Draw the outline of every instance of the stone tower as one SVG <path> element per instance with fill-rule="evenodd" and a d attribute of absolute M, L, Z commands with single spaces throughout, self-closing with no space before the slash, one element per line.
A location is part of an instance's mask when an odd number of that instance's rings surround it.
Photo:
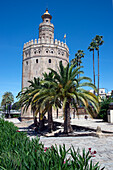
<path fill-rule="evenodd" d="M 54 42 L 54 26 L 51 22 L 52 16 L 48 13 L 48 9 L 46 9 L 46 12 L 42 15 L 42 19 L 43 21 L 39 26 L 39 36 L 38 41 L 36 38 L 34 41 L 32 40 L 24 44 L 23 53 L 23 60 L 22 79 L 22 88 L 30 86 L 29 85 L 28 80 L 33 80 L 34 77 L 38 77 L 42 78 L 42 73 L 46 72 L 48 73 L 49 72 L 48 68 L 51 68 L 57 71 L 58 71 L 59 61 L 63 60 L 62 61 L 62 62 L 65 67 L 69 61 L 69 50 L 66 44 L 67 43 L 60 42 L 56 38 Z M 31 117 L 33 116 L 29 108 L 29 111 L 23 115 L 21 116 L 26 117 Z"/>

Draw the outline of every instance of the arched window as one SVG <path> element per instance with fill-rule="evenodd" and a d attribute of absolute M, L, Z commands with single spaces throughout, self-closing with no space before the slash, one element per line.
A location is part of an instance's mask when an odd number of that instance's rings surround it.
<path fill-rule="evenodd" d="M 28 61 L 26 61 L 26 65 L 28 65 Z"/>
<path fill-rule="evenodd" d="M 48 63 L 51 63 L 51 59 L 47 60 L 50 62 Z"/>
<path fill-rule="evenodd" d="M 36 59 L 36 63 L 38 63 L 38 59 Z"/>

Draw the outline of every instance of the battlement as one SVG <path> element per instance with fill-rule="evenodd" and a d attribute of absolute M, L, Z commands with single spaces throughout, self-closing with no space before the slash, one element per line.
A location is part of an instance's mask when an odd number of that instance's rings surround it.
<path fill-rule="evenodd" d="M 62 40 L 62 42 L 59 40 L 55 39 L 55 42 L 52 38 L 51 40 L 49 39 L 39 38 L 37 42 L 37 39 L 33 40 L 33 39 L 30 41 L 26 43 L 24 43 L 24 49 L 29 47 L 30 46 L 44 43 L 49 44 L 56 45 L 66 48 L 69 52 L 69 49 L 67 45 L 66 46 L 66 42 L 65 44 Z"/>

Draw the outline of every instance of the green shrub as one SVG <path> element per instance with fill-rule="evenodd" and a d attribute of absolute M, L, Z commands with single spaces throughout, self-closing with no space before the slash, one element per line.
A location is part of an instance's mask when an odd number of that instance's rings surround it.
<path fill-rule="evenodd" d="M 25 133 L 18 131 L 17 127 L 15 127 L 13 123 L 10 123 L 1 119 L 0 120 L 0 169 L 7 170 L 15 170 L 13 169 L 20 170 L 76 170 L 100 170 L 99 163 L 95 165 L 93 165 L 92 161 L 90 161 L 91 157 L 96 153 L 92 153 L 90 149 L 87 153 L 84 149 L 82 155 L 79 153 L 79 149 L 76 153 L 73 146 L 67 150 L 66 151 L 65 145 L 57 147 L 56 145 L 49 148 L 45 148 L 43 147 L 45 146 L 40 143 L 38 138 L 30 140 Z"/>
<path fill-rule="evenodd" d="M 12 106 L 12 110 L 17 110 L 21 109 L 21 106 L 19 102 L 15 102 Z"/>
<path fill-rule="evenodd" d="M 104 121 L 108 121 L 107 118 L 107 111 L 109 107 L 110 102 L 112 102 L 113 100 L 112 98 L 108 98 L 107 100 L 107 98 L 103 100 L 100 104 L 100 110 L 97 118 L 103 119 Z"/>

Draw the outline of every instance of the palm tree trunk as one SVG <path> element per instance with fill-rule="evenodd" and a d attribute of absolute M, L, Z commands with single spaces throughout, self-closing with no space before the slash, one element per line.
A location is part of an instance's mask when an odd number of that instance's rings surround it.
<path fill-rule="evenodd" d="M 50 107 L 48 111 L 48 129 L 50 133 L 53 129 L 53 124 L 52 111 L 52 107 Z"/>
<path fill-rule="evenodd" d="M 94 82 L 94 86 L 95 84 L 95 72 L 94 59 L 94 49 L 93 51 L 93 70 Z M 95 95 L 95 90 L 94 93 Z"/>
<path fill-rule="evenodd" d="M 6 103 L 5 105 L 5 113 L 6 111 Z"/>
<path fill-rule="evenodd" d="M 98 97 L 99 95 L 99 76 L 100 78 L 99 71 L 99 46 L 98 49 Z"/>
<path fill-rule="evenodd" d="M 75 120 L 75 107 L 73 113 L 73 117 Z"/>
<path fill-rule="evenodd" d="M 65 107 L 64 120 L 64 133 L 67 134 L 69 133 L 67 132 L 72 132 L 73 131 L 70 123 L 70 110 L 69 103 L 67 102 Z"/>
<path fill-rule="evenodd" d="M 8 108 L 9 119 L 10 117 L 11 119 L 10 112 L 10 107 L 11 107 L 9 103 Z"/>
<path fill-rule="evenodd" d="M 35 109 L 35 107 L 32 109 L 33 113 L 34 125 L 36 128 L 37 124 L 37 116 L 35 116 L 36 107 Z"/>
<path fill-rule="evenodd" d="M 39 128 L 41 132 L 44 128 L 44 119 L 41 119 L 41 113 L 39 111 Z"/>
<path fill-rule="evenodd" d="M 57 114 L 56 118 L 58 119 L 58 108 L 56 108 Z"/>

